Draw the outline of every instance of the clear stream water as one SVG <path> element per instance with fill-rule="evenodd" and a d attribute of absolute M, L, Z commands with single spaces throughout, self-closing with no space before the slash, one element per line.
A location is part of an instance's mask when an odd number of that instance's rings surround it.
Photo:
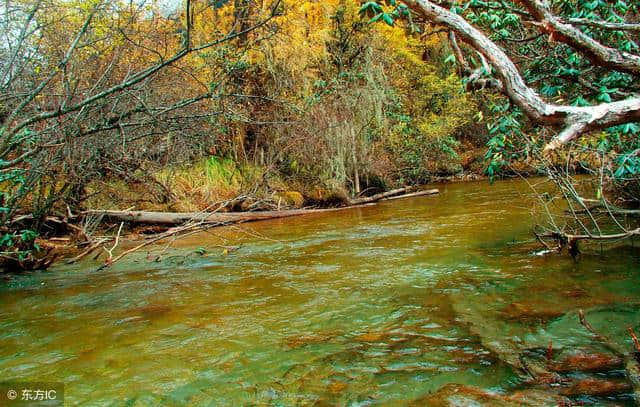
<path fill-rule="evenodd" d="M 372 207 L 247 224 L 239 228 L 217 229 L 176 242 L 157 263 L 141 252 L 99 273 L 91 260 L 72 266 L 61 265 L 49 271 L 14 276 L 0 285 L 0 380 L 64 381 L 67 405 L 407 405 L 453 382 L 500 393 L 511 392 L 523 386 L 522 379 L 505 361 L 524 348 L 553 346 L 560 350 L 594 346 L 592 337 L 579 325 L 575 311 L 584 308 L 591 323 L 628 348 L 632 345 L 625 328 L 640 324 L 640 259 L 637 249 L 626 247 L 586 256 L 578 263 L 565 256 L 538 254 L 540 248 L 531 241 L 530 191 L 522 181 L 503 181 L 490 186 L 485 182 L 443 185 L 439 196 L 383 202 Z M 630 403 L 625 395 L 610 400 L 583 398 L 588 402 Z M 241 249 L 226 254 L 219 245 L 240 243 Z M 199 246 L 207 250 L 205 256 L 194 252 Z"/>

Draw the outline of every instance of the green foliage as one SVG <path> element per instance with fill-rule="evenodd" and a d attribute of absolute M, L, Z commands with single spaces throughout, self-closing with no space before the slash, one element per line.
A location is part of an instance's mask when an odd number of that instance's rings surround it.
<path fill-rule="evenodd" d="M 369 23 L 383 22 L 389 26 L 394 26 L 396 19 L 407 19 L 410 23 L 410 28 L 415 31 L 416 30 L 411 21 L 411 14 L 407 6 L 401 2 L 394 0 L 385 0 L 384 2 L 372 1 L 367 1 L 363 3 L 359 10 L 359 13 L 362 17 L 367 16 L 369 17 Z"/>
<path fill-rule="evenodd" d="M 36 239 L 39 235 L 36 231 L 29 229 L 25 229 L 18 231 L 6 232 L 0 233 L 0 257 L 11 259 L 21 262 L 34 255 L 41 250 L 40 246 L 36 243 Z"/>
<path fill-rule="evenodd" d="M 491 137 L 487 144 L 488 149 L 485 155 L 485 159 L 488 163 L 486 172 L 492 182 L 495 177 L 501 174 L 510 161 L 521 157 L 521 151 L 517 150 L 513 142 L 523 136 L 522 127 L 522 113 L 516 108 L 511 109 L 511 104 L 507 101 L 491 104 L 490 109 L 496 118 L 491 122 L 487 124 L 488 131 Z"/>
<path fill-rule="evenodd" d="M 537 29 L 526 24 L 528 11 L 515 1 L 468 0 L 452 6 L 452 10 L 479 28 L 502 47 L 518 66 L 520 72 L 527 83 L 534 87 L 539 94 L 551 102 L 579 106 L 587 106 L 616 101 L 640 92 L 640 83 L 631 75 L 594 64 L 579 51 L 561 42 L 553 42 L 553 36 L 544 35 Z M 532 126 L 517 108 L 505 101 L 489 106 L 493 117 L 489 119 L 488 128 L 491 138 L 486 146 L 487 174 L 492 178 L 501 175 L 509 164 L 515 161 L 527 160 L 544 145 L 543 137 L 537 134 L 541 131 Z M 637 122 L 604 130 L 595 145 L 587 141 L 575 151 L 577 156 L 602 154 L 614 165 L 604 165 L 606 175 L 627 183 L 638 174 L 638 149 Z M 564 21 L 569 21 L 574 18 L 615 23 L 635 21 L 640 13 L 640 3 L 620 0 L 609 1 L 595 0 L 551 0 L 549 4 L 554 14 Z M 633 32 L 603 28 L 596 25 L 578 25 L 579 30 L 603 45 L 626 52 L 637 53 L 640 48 L 637 36 Z M 590 163 L 584 160 L 580 163 L 587 168 L 594 164 L 593 156 Z M 455 63 L 455 57 L 451 54 L 444 62 Z M 469 57 L 472 66 L 477 67 L 476 61 Z M 554 133 L 545 132 L 544 137 L 548 137 Z"/>
<path fill-rule="evenodd" d="M 624 182 L 637 179 L 640 174 L 640 159 L 638 155 L 640 151 L 640 126 L 635 123 L 627 123 L 627 124 L 616 126 L 608 129 L 603 133 L 598 141 L 597 146 L 598 151 L 612 158 L 615 166 L 606 169 L 607 175 L 611 176 L 618 182 L 624 183 Z"/>

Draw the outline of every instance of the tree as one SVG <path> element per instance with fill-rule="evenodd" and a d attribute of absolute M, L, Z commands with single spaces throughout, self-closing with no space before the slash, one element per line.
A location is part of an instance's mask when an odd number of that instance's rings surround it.
<path fill-rule="evenodd" d="M 489 145 L 489 175 L 493 175 L 512 158 L 521 158 L 525 155 L 536 155 L 541 167 L 556 184 L 572 221 L 563 218 L 560 223 L 553 219 L 559 213 L 549 210 L 550 198 L 540 195 L 549 216 L 548 229 L 543 235 L 557 238 L 562 246 L 566 245 L 575 253 L 577 239 L 614 240 L 639 234 L 635 209 L 621 208 L 621 205 L 634 206 L 640 203 L 638 192 L 638 167 L 640 106 L 640 57 L 638 53 L 639 7 L 634 2 L 586 0 L 452 1 L 407 0 L 403 2 L 389 1 L 383 2 L 365 2 L 360 10 L 373 20 L 393 24 L 404 16 L 413 32 L 424 24 L 441 27 L 448 32 L 452 56 L 458 63 L 460 73 L 465 76 L 470 89 L 493 88 L 508 98 L 508 103 L 494 103 L 493 110 L 499 116 L 488 128 L 494 136 Z M 591 187 L 587 190 L 578 186 L 569 169 L 576 168 L 594 175 Z M 583 198 L 584 193 L 593 193 L 593 199 Z M 523 124 L 523 115 L 530 120 Z"/>
<path fill-rule="evenodd" d="M 3 186 L 0 198 L 0 248 L 2 256 L 23 262 L 33 247 L 36 233 L 56 203 L 73 207 L 73 199 L 81 195 L 88 180 L 107 171 L 133 172 L 129 164 L 135 165 L 133 154 L 153 154 L 158 143 L 141 144 L 143 139 L 161 135 L 188 134 L 188 129 L 205 125 L 216 113 L 204 104 L 216 96 L 215 81 L 222 78 L 208 77 L 208 84 L 197 80 L 199 66 L 188 59 L 267 26 L 278 13 L 279 0 L 263 6 L 253 22 L 224 31 L 212 29 L 197 33 L 195 27 L 203 24 L 193 15 L 204 16 L 206 10 L 225 5 L 225 1 L 213 3 L 187 0 L 179 17 L 164 16 L 157 10 L 140 2 L 94 0 L 90 1 L 21 0 L 3 3 L 0 25 L 3 44 L 0 48 L 0 181 Z M 31 206 L 30 212 L 15 219 L 18 209 Z M 140 146 L 132 153 L 130 145 Z"/>

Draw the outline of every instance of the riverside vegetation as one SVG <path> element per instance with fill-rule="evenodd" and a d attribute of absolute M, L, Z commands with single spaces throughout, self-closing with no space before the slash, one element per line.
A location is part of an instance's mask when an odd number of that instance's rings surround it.
<path fill-rule="evenodd" d="M 188 8 L 176 7 L 167 11 L 152 3 L 26 1 L 12 3 L 4 16 L 8 27 L 6 60 L 2 112 L 5 147 L 2 151 L 3 257 L 11 267 L 42 267 L 40 239 L 66 233 L 78 234 L 76 214 L 88 209 L 121 209 L 189 211 L 209 210 L 217 202 L 235 200 L 226 210 L 257 210 L 315 205 L 332 206 L 356 195 L 377 193 L 392 187 L 423 183 L 437 176 L 483 172 L 481 156 L 488 137 L 477 117 L 483 109 L 476 96 L 467 92 L 447 57 L 450 49 L 436 28 L 433 34 L 408 35 L 401 26 L 373 25 L 359 13 L 361 5 L 352 1 L 281 1 L 261 6 L 252 2 L 189 2 Z"/>

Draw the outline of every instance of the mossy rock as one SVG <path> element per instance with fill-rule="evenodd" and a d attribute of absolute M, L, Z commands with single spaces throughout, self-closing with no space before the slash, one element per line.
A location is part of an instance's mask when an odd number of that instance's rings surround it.
<path fill-rule="evenodd" d="M 286 204 L 294 207 L 299 208 L 303 206 L 305 200 L 303 195 L 299 192 L 295 191 L 287 191 L 277 194 Z"/>

